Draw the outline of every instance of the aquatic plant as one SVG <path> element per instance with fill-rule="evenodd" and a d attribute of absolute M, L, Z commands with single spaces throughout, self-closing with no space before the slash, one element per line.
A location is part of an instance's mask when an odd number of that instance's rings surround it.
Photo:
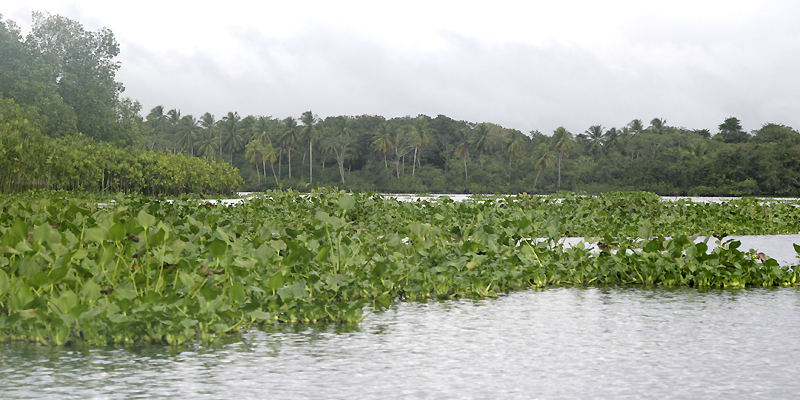
<path fill-rule="evenodd" d="M 196 340 L 207 341 L 224 334 L 264 324 L 284 322 L 359 322 L 368 310 L 380 310 L 395 301 L 495 296 L 515 290 L 556 285 L 644 285 L 741 288 L 797 285 L 798 268 L 784 268 L 772 259 L 739 250 L 739 242 L 722 239 L 722 245 L 709 252 L 706 243 L 695 243 L 691 235 L 796 233 L 800 211 L 791 204 L 746 199 L 724 204 L 665 202 L 649 193 L 620 193 L 589 196 L 538 197 L 525 195 L 459 202 L 449 200 L 402 202 L 364 193 L 352 194 L 328 190 L 305 195 L 294 192 L 271 192 L 230 207 L 194 199 L 170 201 L 136 196 L 118 196 L 103 202 L 62 192 L 34 192 L 0 197 L 0 340 L 24 340 L 52 344 L 79 342 L 94 344 L 149 342 L 183 343 Z M 598 237 L 599 250 L 558 245 L 557 239 L 566 236 Z"/>

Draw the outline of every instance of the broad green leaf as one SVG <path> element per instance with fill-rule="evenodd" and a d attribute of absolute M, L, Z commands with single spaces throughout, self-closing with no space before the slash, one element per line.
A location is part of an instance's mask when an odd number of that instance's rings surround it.
<path fill-rule="evenodd" d="M 153 226 L 156 222 L 156 218 L 148 213 L 143 209 L 138 212 L 136 219 L 141 227 L 147 228 Z"/>
<path fill-rule="evenodd" d="M 97 242 L 104 242 L 107 238 L 107 232 L 101 228 L 97 227 L 88 228 L 85 232 L 85 238 L 90 241 Z"/>
<path fill-rule="evenodd" d="M 10 283 L 9 278 L 6 272 L 1 269 L 0 270 L 0 298 L 1 300 L 4 294 L 8 293 L 10 287 Z"/>
<path fill-rule="evenodd" d="M 240 282 L 234 282 L 230 289 L 230 294 L 231 298 L 235 303 L 239 303 L 243 301 L 245 297 L 245 293 L 244 288 Z"/>
<path fill-rule="evenodd" d="M 338 201 L 338 207 L 346 211 L 351 210 L 355 205 L 355 200 L 353 196 L 351 195 L 341 195 Z"/>
<path fill-rule="evenodd" d="M 275 274 L 277 275 L 274 275 L 268 279 L 268 284 L 271 289 L 276 290 L 282 287 L 284 283 L 283 275 L 279 274 Z"/>

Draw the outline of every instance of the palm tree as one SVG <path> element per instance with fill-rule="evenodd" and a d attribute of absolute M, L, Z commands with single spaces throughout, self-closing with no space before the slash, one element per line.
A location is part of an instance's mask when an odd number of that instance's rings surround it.
<path fill-rule="evenodd" d="M 306 111 L 301 115 L 300 120 L 303 125 L 303 129 L 302 136 L 308 143 L 309 165 L 309 183 L 313 183 L 313 151 L 312 153 L 313 146 L 315 129 L 315 125 L 318 121 L 318 118 L 314 116 L 311 111 Z"/>
<path fill-rule="evenodd" d="M 572 135 L 563 127 L 558 127 L 554 132 L 552 139 L 554 144 L 553 146 L 554 150 L 558 152 L 558 161 L 557 166 L 558 170 L 557 189 L 560 189 L 561 183 L 561 162 L 564 154 L 568 154 L 571 149 L 573 144 Z"/>
<path fill-rule="evenodd" d="M 388 164 L 386 154 L 391 147 L 392 137 L 392 132 L 391 127 L 389 122 L 385 121 L 378 126 L 378 131 L 372 135 L 372 139 L 371 144 L 374 149 L 383 153 L 385 168 L 388 168 Z"/>
<path fill-rule="evenodd" d="M 183 152 L 187 152 L 189 155 L 194 156 L 194 139 L 199 130 L 198 121 L 191 115 L 186 115 L 179 121 L 177 128 L 177 142 Z"/>
<path fill-rule="evenodd" d="M 650 122 L 650 126 L 649 128 L 652 132 L 661 134 L 666 127 L 666 120 L 659 118 L 653 118 Z"/>
<path fill-rule="evenodd" d="M 291 157 L 294 146 L 300 141 L 297 122 L 293 117 L 287 117 L 282 121 L 283 129 L 280 139 L 281 146 L 287 151 L 288 159 L 288 176 L 291 181 L 292 178 L 292 164 Z M 279 172 L 281 168 L 279 163 Z"/>
<path fill-rule="evenodd" d="M 593 125 L 588 128 L 585 132 L 588 141 L 592 151 L 595 161 L 597 160 L 597 156 L 598 150 L 602 147 L 604 138 L 604 128 L 600 125 Z"/>
<path fill-rule="evenodd" d="M 533 189 L 535 190 L 541 173 L 546 169 L 550 158 L 550 153 L 544 148 L 541 156 L 537 160 L 535 165 L 538 170 L 534 180 Z"/>
<path fill-rule="evenodd" d="M 468 172 L 467 161 L 474 141 L 473 137 L 473 133 L 472 126 L 468 125 L 468 126 L 458 132 L 459 133 L 459 137 L 456 145 L 455 152 L 462 158 L 464 167 L 465 178 L 465 182 L 468 181 Z"/>
<path fill-rule="evenodd" d="M 201 117 L 199 121 L 200 126 L 204 129 L 204 133 L 212 136 L 216 136 L 216 123 L 214 115 L 206 111 Z M 220 159 L 221 157 L 221 137 L 220 135 L 217 145 L 214 146 L 220 151 Z M 207 153 L 205 157 L 208 157 Z"/>
<path fill-rule="evenodd" d="M 410 151 L 410 147 L 407 132 L 407 126 L 392 128 L 392 134 L 391 145 L 394 151 L 396 176 L 399 179 L 401 175 L 401 159 L 404 163 L 404 156 Z M 404 172 L 404 164 L 402 170 Z"/>
<path fill-rule="evenodd" d="M 349 147 L 353 142 L 351 131 L 348 126 L 348 118 L 343 116 L 337 117 L 330 117 L 325 120 L 327 133 L 321 141 L 324 147 L 333 151 L 336 159 L 342 185 L 345 185 L 345 178 L 343 165 L 346 158 Z"/>
<path fill-rule="evenodd" d="M 473 141 L 474 141 L 473 146 L 474 150 L 478 153 L 485 153 L 489 147 L 490 132 L 486 124 L 481 123 L 476 126 L 474 130 Z"/>
<path fill-rule="evenodd" d="M 232 156 L 235 151 L 239 151 L 243 145 L 241 133 L 239 127 L 239 123 L 242 119 L 237 112 L 229 112 L 222 120 L 222 129 L 221 134 L 224 133 L 224 139 L 222 142 L 223 149 L 228 150 L 230 155 L 230 162 L 232 165 Z"/>
<path fill-rule="evenodd" d="M 525 143 L 524 135 L 517 133 L 512 135 L 505 147 L 504 151 L 508 159 L 508 164 L 509 178 L 510 176 L 511 166 L 512 160 L 515 160 L 521 157 L 523 153 L 523 147 Z"/>
<path fill-rule="evenodd" d="M 258 162 L 261 161 L 263 162 L 263 145 L 256 139 L 252 139 L 245 147 L 245 156 L 247 160 L 255 165 L 258 179 L 258 185 L 261 186 L 261 174 L 259 174 L 258 166 Z"/>
<path fill-rule="evenodd" d="M 640 133 L 644 130 L 644 126 L 642 121 L 639 119 L 633 119 L 628 125 L 632 134 L 636 134 Z"/>
<path fill-rule="evenodd" d="M 218 142 L 217 138 L 213 130 L 209 129 L 204 129 L 200 134 L 197 141 L 197 146 L 198 154 L 203 155 L 207 161 L 208 160 L 215 157 L 217 152 Z"/>
<path fill-rule="evenodd" d="M 421 155 L 422 149 L 430 140 L 430 129 L 428 117 L 421 115 L 416 118 L 414 125 L 416 133 L 414 140 L 414 160 L 421 169 Z M 415 172 L 412 168 L 412 175 L 413 177 Z"/>
<path fill-rule="evenodd" d="M 156 147 L 156 145 L 163 134 L 165 130 L 166 121 L 166 117 L 164 114 L 164 108 L 161 104 L 151 109 L 150 113 L 146 116 L 146 123 L 149 128 L 152 135 L 152 142 L 150 142 L 148 147 L 152 150 Z"/>
<path fill-rule="evenodd" d="M 172 109 L 167 112 L 166 117 L 166 121 L 168 128 L 168 136 L 170 139 L 176 137 L 179 128 L 179 124 L 181 119 L 181 114 L 180 110 Z M 173 144 L 172 149 L 173 153 L 176 152 L 175 143 L 176 142 L 172 141 Z"/>

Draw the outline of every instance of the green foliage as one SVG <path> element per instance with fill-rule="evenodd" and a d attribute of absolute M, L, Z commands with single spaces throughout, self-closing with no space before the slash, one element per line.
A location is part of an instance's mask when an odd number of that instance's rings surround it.
<path fill-rule="evenodd" d="M 122 149 L 105 142 L 99 142 L 82 135 L 51 138 L 38 134 L 38 129 L 22 117 L 21 108 L 0 97 L 0 116 L 9 114 L 9 110 L 17 115 L 0 126 L 0 192 L 13 192 L 31 189 L 62 189 L 83 191 L 140 193 L 154 195 L 174 195 L 188 192 L 203 193 L 233 193 L 242 182 L 237 170 L 229 164 L 176 154 L 135 149 Z"/>
<path fill-rule="evenodd" d="M 457 203 L 450 200 L 401 202 L 366 194 L 350 194 L 330 190 L 303 195 L 293 192 L 272 192 L 234 207 L 192 200 L 169 201 L 121 195 L 105 205 L 59 192 L 36 192 L 0 196 L 0 340 L 25 340 L 51 344 L 82 342 L 93 344 L 154 342 L 176 344 L 199 340 L 208 341 L 225 334 L 265 324 L 325 321 L 350 323 L 360 321 L 368 309 L 381 310 L 395 301 L 495 296 L 515 290 L 554 285 L 643 285 L 741 288 L 797 285 L 798 266 L 783 269 L 773 260 L 740 251 L 738 242 L 726 241 L 712 252 L 686 235 L 701 233 L 780 233 L 796 231 L 800 212 L 790 204 L 745 200 L 724 204 L 669 203 L 650 193 L 626 193 L 585 196 L 542 197 L 534 196 L 490 197 Z M 564 235 L 597 236 L 601 251 L 591 251 L 583 247 L 564 248 L 554 241 Z"/>

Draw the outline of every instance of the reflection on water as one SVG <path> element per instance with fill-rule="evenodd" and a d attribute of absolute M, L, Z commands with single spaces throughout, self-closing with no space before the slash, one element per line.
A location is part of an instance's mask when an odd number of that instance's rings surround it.
<path fill-rule="evenodd" d="M 516 293 L 496 299 L 421 303 L 400 303 L 384 312 L 373 314 L 358 326 L 283 327 L 246 333 L 210 347 L 173 348 L 156 346 L 119 349 L 52 348 L 18 344 L 0 344 L 0 398 L 164 398 L 555 398 L 608 398 L 792 398 L 800 388 L 796 370 L 800 338 L 800 289 L 713 291 L 618 288 L 564 288 Z"/>

